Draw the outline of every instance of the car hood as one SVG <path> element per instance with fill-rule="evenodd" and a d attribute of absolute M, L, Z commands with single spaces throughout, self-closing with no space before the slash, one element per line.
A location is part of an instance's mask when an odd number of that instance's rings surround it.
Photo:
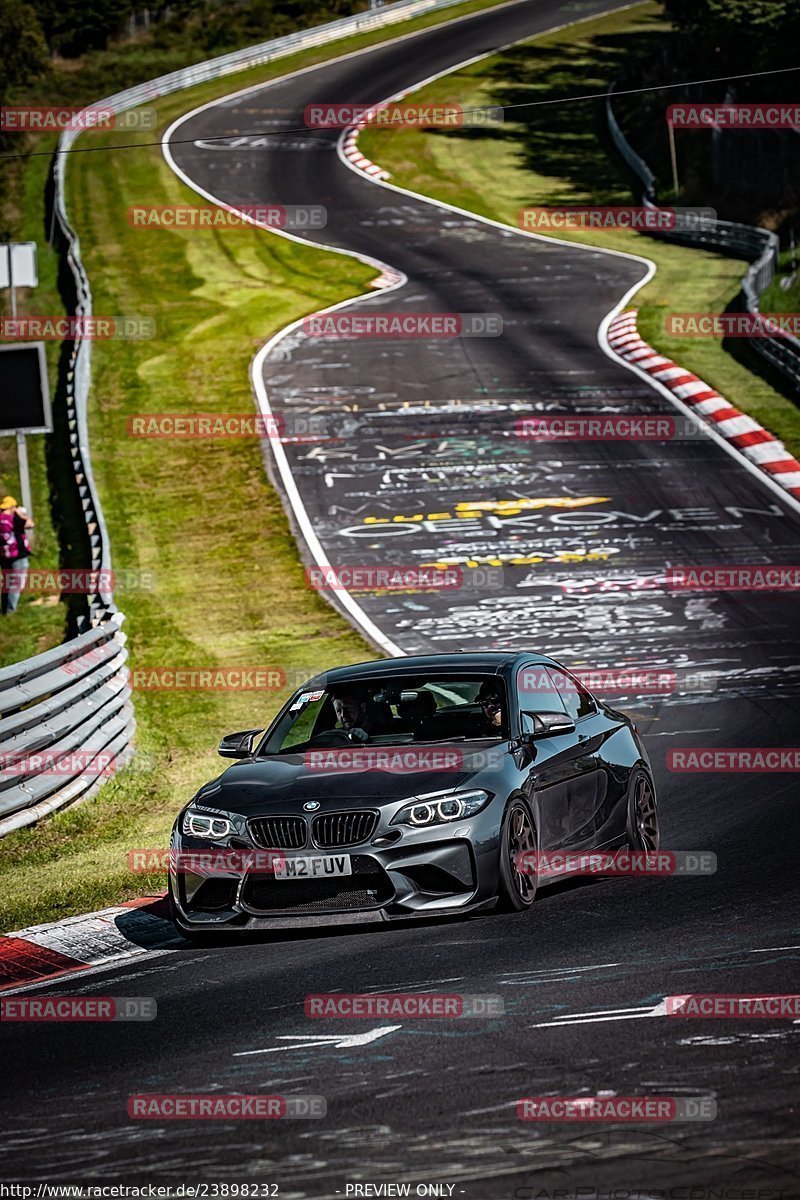
<path fill-rule="evenodd" d="M 342 803 L 346 806 L 376 806 L 426 793 L 461 787 L 471 781 L 483 780 L 487 771 L 496 774 L 506 755 L 506 745 L 481 742 L 448 747 L 436 746 L 437 753 L 447 749 L 447 758 L 440 753 L 422 770 L 401 769 L 399 762 L 393 770 L 347 770 L 309 765 L 302 755 L 289 755 L 278 758 L 242 761 L 230 767 L 217 780 L 201 789 L 196 799 L 199 805 L 249 816 L 279 811 L 292 812 L 311 800 Z M 382 751 L 399 751 L 408 747 L 380 747 Z"/>

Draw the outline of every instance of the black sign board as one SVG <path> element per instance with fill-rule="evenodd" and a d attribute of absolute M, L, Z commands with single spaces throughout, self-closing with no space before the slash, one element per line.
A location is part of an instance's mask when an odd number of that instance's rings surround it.
<path fill-rule="evenodd" d="M 26 433 L 41 433 L 53 431 L 44 343 L 40 342 L 25 343 L 0 345 L 0 436 L 13 434 L 19 431 Z"/>

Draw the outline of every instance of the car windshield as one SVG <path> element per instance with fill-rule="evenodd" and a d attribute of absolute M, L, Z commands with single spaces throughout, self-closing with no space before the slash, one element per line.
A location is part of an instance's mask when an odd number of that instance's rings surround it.
<path fill-rule="evenodd" d="M 327 689 L 307 690 L 298 693 L 258 751 L 259 755 L 289 754 L 319 747 L 333 747 L 351 744 L 398 745 L 416 742 L 442 742 L 504 738 L 508 736 L 508 709 L 505 686 L 497 676 L 426 676 L 417 678 L 353 679 Z"/>

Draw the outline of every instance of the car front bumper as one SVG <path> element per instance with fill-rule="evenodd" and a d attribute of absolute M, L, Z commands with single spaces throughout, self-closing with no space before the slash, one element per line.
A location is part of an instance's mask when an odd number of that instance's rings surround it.
<path fill-rule="evenodd" d="M 324 851 L 285 852 L 287 856 L 349 854 L 353 875 L 321 879 L 279 880 L 272 875 L 256 873 L 199 874 L 193 871 L 170 870 L 170 891 L 178 926 L 190 930 L 248 930 L 301 927 L 310 924 L 364 924 L 466 912 L 493 904 L 497 888 L 497 829 L 494 820 L 473 818 L 468 827 L 453 831 L 460 836 L 442 836 L 441 827 L 413 831 L 391 846 L 377 847 L 371 844 Z M 174 832 L 171 850 L 181 852 L 209 851 L 208 846 Z"/>

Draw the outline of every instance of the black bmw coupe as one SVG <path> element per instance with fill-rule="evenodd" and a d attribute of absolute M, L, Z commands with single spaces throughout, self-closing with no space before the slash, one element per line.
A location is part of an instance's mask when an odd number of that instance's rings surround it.
<path fill-rule="evenodd" d="M 632 720 L 593 697 L 570 672 L 542 654 L 493 652 L 443 654 L 380 660 L 334 669 L 311 679 L 290 698 L 269 727 L 227 735 L 219 746 L 221 756 L 240 760 L 202 788 L 178 815 L 171 841 L 170 896 L 175 924 L 188 937 L 312 924 L 347 924 L 502 909 L 528 911 L 538 887 L 564 875 L 543 875 L 536 869 L 544 853 L 658 849 L 658 814 L 651 766 Z"/>

